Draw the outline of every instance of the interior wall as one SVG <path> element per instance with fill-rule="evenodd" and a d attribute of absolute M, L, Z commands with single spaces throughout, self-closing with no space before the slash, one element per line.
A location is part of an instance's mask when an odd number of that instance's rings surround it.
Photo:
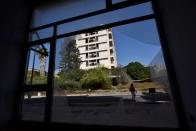
<path fill-rule="evenodd" d="M 29 21 L 28 19 L 30 12 L 30 11 L 26 2 L 21 0 L 16 1 L 9 0 L 5 1 L 1 1 L 0 8 L 1 11 L 0 16 L 0 71 L 0 124 L 0 128 L 1 128 L 13 122 L 14 120 L 15 113 L 16 109 L 17 92 L 19 87 L 19 83 L 21 85 L 21 73 L 24 67 L 23 60 L 25 52 L 24 51 L 26 43 L 27 29 Z"/>
<path fill-rule="evenodd" d="M 196 14 L 195 16 L 196 8 L 196 1 L 192 0 L 159 0 L 158 2 L 159 4 L 161 16 L 162 17 L 163 27 L 165 31 L 168 43 L 167 42 L 171 56 L 171 59 L 173 63 L 174 68 L 179 86 L 180 87 L 173 87 L 179 89 L 180 93 L 181 98 L 182 96 L 182 101 L 186 114 L 186 121 L 192 130 L 196 130 L 196 121 L 195 123 L 196 115 L 196 84 L 195 86 L 196 78 L 196 57 L 195 59 L 196 53 Z M 167 43 L 162 43 L 165 44 Z"/>

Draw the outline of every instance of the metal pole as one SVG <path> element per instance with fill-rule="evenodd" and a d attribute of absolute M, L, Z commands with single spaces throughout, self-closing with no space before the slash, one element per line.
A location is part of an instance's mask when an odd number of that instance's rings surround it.
<path fill-rule="evenodd" d="M 57 33 L 57 26 L 54 26 L 53 38 L 50 44 L 50 54 L 49 63 L 48 78 L 48 86 L 46 94 L 46 99 L 45 114 L 45 122 L 47 123 L 51 122 L 52 105 L 53 99 L 53 94 L 54 78 L 55 62 L 56 46 L 56 39 L 55 37 Z"/>
<path fill-rule="evenodd" d="M 35 51 L 34 53 L 33 62 L 32 69 L 31 78 L 30 85 L 32 85 L 33 81 L 33 76 L 34 70 L 35 58 Z"/>
<path fill-rule="evenodd" d="M 30 84 L 31 86 L 33 82 L 33 75 L 34 71 L 35 57 L 35 51 L 34 53 L 33 62 L 31 75 Z M 28 94 L 28 99 L 32 98 L 31 97 L 31 95 L 28 91 L 27 96 Z M 28 71 L 27 69 L 27 73 L 28 75 Z"/>

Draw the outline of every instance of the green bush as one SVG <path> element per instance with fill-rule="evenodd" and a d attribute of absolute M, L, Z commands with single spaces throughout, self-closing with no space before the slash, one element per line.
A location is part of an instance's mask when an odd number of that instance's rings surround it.
<path fill-rule="evenodd" d="M 89 89 L 98 89 L 107 88 L 111 87 L 111 79 L 110 79 L 108 74 L 107 71 L 103 70 L 103 69 L 98 67 L 98 68 L 93 69 L 88 71 L 82 78 L 80 81 L 82 88 Z"/>
<path fill-rule="evenodd" d="M 33 82 L 33 84 L 46 84 L 47 82 L 47 76 L 42 76 L 44 77 L 39 76 L 41 77 L 34 77 Z"/>
<path fill-rule="evenodd" d="M 65 82 L 60 86 L 61 89 L 70 90 L 74 90 L 81 89 L 80 83 L 78 81 L 68 80 L 67 81 L 63 81 Z"/>
<path fill-rule="evenodd" d="M 80 81 L 80 80 L 83 76 L 85 73 L 85 71 L 80 69 L 66 69 L 68 70 L 63 70 L 60 74 L 60 79 L 64 80 L 65 82 L 67 80 Z"/>
<path fill-rule="evenodd" d="M 40 76 L 35 76 L 34 78 L 33 76 L 32 84 L 46 84 L 47 82 L 47 76 L 42 77 Z M 27 77 L 26 82 L 26 84 L 31 84 L 31 78 L 29 77 Z"/>
<path fill-rule="evenodd" d="M 82 78 L 85 73 L 85 71 L 84 70 L 76 69 L 66 69 L 68 70 L 64 70 L 59 74 L 59 78 L 56 78 L 56 80 L 55 89 L 60 88 L 66 90 L 72 90 L 81 89 L 80 82 L 79 82 L 81 78 Z"/>
<path fill-rule="evenodd" d="M 64 80 L 63 79 L 59 77 L 60 78 L 55 78 L 55 83 L 54 81 L 55 87 L 54 85 L 55 90 L 57 88 L 63 88 L 64 82 Z"/>

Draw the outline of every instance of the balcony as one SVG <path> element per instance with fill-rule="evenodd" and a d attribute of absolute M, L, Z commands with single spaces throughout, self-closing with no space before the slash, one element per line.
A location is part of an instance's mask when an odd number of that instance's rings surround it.
<path fill-rule="evenodd" d="M 90 63 L 89 66 L 96 66 L 98 64 L 96 63 Z"/>
<path fill-rule="evenodd" d="M 100 49 L 97 47 L 90 47 L 87 49 L 91 50 Z"/>
<path fill-rule="evenodd" d="M 95 39 L 89 39 L 88 43 L 97 42 L 99 40 Z"/>
<path fill-rule="evenodd" d="M 89 58 L 93 58 L 98 57 L 97 55 L 90 55 Z"/>
<path fill-rule="evenodd" d="M 95 42 L 89 43 L 87 43 L 83 42 L 78 44 L 78 47 L 80 47 L 88 45 L 92 45 L 102 43 L 107 43 L 107 40 L 103 39 L 105 40 L 100 39 L 100 40 Z"/>

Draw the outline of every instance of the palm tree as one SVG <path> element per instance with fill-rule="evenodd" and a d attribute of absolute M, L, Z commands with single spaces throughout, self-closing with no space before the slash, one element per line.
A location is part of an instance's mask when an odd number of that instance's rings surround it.
<path fill-rule="evenodd" d="M 40 75 L 41 77 L 45 76 L 45 72 L 46 62 L 46 58 L 48 54 L 47 49 L 44 47 L 39 46 L 37 49 L 39 52 L 37 52 L 38 58 L 39 58 L 40 70 Z"/>
<path fill-rule="evenodd" d="M 30 49 L 30 50 L 34 51 L 33 63 L 31 76 L 30 81 L 31 86 L 33 84 L 34 72 L 35 56 L 36 55 L 38 55 L 40 66 L 40 71 L 39 69 L 40 73 L 40 76 L 43 77 L 45 76 L 46 58 L 48 55 L 47 47 L 46 49 L 44 45 L 45 44 L 40 44 L 42 45 L 35 46 Z M 31 97 L 31 93 L 27 93 L 29 100 Z M 39 39 L 40 39 L 39 35 L 36 31 L 35 33 L 38 38 Z"/>
<path fill-rule="evenodd" d="M 44 45 L 45 44 L 40 44 L 42 45 L 36 46 L 37 53 L 36 51 L 37 56 L 38 55 L 40 66 L 40 75 L 41 77 L 45 76 L 45 72 L 46 62 L 46 57 L 48 56 L 48 52 Z M 40 37 L 37 31 L 36 30 L 35 34 L 38 39 L 40 39 Z"/>

